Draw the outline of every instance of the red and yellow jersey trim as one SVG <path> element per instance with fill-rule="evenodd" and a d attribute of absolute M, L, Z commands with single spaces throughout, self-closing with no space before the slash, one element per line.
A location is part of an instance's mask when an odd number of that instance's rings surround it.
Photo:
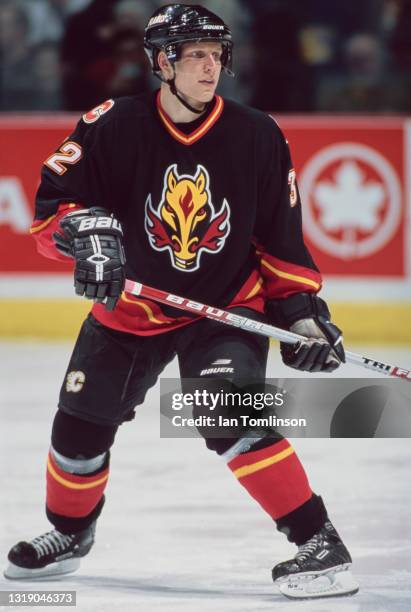
<path fill-rule="evenodd" d="M 231 301 L 230 306 L 234 305 L 237 306 L 247 307 L 260 312 L 264 312 L 264 280 L 258 269 L 254 269 Z"/>
<path fill-rule="evenodd" d="M 48 258 L 67 263 L 69 262 L 69 258 L 64 255 L 57 250 L 55 242 L 53 238 L 53 233 L 61 231 L 59 223 L 63 216 L 73 209 L 80 209 L 84 207 L 79 204 L 67 202 L 59 204 L 57 211 L 45 219 L 35 219 L 29 231 L 35 240 L 37 245 L 37 249 L 40 254 Z"/>
<path fill-rule="evenodd" d="M 259 275 L 258 279 L 253 287 L 250 292 L 246 295 L 245 299 L 246 301 L 254 297 L 262 291 L 263 285 L 263 278 Z"/>
<path fill-rule="evenodd" d="M 34 220 L 29 230 L 29 233 L 32 234 L 39 232 L 43 230 L 56 218 L 57 214 L 62 212 L 66 213 L 68 209 L 79 208 L 79 204 L 71 203 L 70 204 L 66 204 L 59 208 L 58 212 L 43 220 Z"/>
<path fill-rule="evenodd" d="M 152 323 L 160 325 L 167 324 L 171 322 L 165 319 L 161 320 L 154 315 L 153 311 L 154 305 L 151 308 L 148 303 L 141 300 L 131 299 L 124 291 L 121 296 L 121 300 L 127 303 L 136 305 L 142 309 L 146 315 L 148 320 Z"/>
<path fill-rule="evenodd" d="M 307 277 L 289 273 L 274 266 L 269 263 L 266 259 L 262 258 L 261 261 L 261 265 L 264 266 L 273 273 L 280 278 L 289 280 L 313 287 L 317 291 L 321 288 L 321 284 Z"/>
<path fill-rule="evenodd" d="M 54 214 L 49 217 L 41 222 L 42 221 L 36 220 L 38 221 L 34 221 L 29 230 L 29 233 L 32 234 L 42 231 L 45 228 L 55 219 L 56 215 L 57 214 Z"/>
<path fill-rule="evenodd" d="M 259 259 L 261 273 L 264 278 L 266 296 L 268 299 L 279 298 L 285 298 L 295 293 L 302 292 L 307 292 L 316 293 L 321 289 L 322 283 L 322 279 L 321 275 L 317 270 L 282 260 L 258 249 L 256 253 Z"/>
<path fill-rule="evenodd" d="M 157 109 L 160 117 L 165 127 L 172 137 L 182 144 L 191 145 L 198 141 L 202 137 L 210 130 L 220 117 L 224 107 L 224 101 L 220 96 L 216 95 L 215 98 L 215 104 L 211 113 L 197 129 L 190 134 L 185 134 L 177 128 L 171 119 L 161 105 L 161 90 L 159 90 L 156 100 Z"/>

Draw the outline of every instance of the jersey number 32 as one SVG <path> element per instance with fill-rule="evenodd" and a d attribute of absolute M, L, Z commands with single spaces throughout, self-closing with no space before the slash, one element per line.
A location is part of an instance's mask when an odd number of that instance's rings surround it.
<path fill-rule="evenodd" d="M 48 158 L 45 162 L 46 166 L 59 175 L 63 175 L 67 170 L 66 164 L 71 165 L 78 163 L 82 156 L 82 147 L 77 143 L 73 141 L 67 141 L 61 146 L 59 150 Z"/>

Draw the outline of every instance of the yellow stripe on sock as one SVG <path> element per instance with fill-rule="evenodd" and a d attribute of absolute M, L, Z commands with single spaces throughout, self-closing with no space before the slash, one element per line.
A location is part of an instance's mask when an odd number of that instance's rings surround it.
<path fill-rule="evenodd" d="M 81 483 L 74 483 L 67 480 L 62 477 L 57 473 L 49 460 L 47 466 L 48 470 L 55 480 L 65 487 L 72 489 L 78 489 L 82 490 L 94 488 L 102 484 L 108 480 L 109 474 L 107 474 L 103 477 L 93 482 L 89 483 L 79 484 Z"/>
<path fill-rule="evenodd" d="M 239 468 L 233 472 L 236 477 L 239 478 L 246 476 L 258 471 L 266 468 L 276 463 L 281 461 L 293 453 L 294 453 L 294 449 L 291 447 L 289 447 L 284 450 L 272 456 L 265 459 L 252 464 L 243 466 L 244 467 Z"/>

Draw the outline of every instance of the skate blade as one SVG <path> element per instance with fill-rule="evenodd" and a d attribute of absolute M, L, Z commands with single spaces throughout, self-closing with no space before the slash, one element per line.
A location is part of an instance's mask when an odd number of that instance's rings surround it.
<path fill-rule="evenodd" d="M 331 597 L 340 597 L 353 595 L 359 591 L 359 584 L 354 578 L 350 570 L 336 571 L 329 571 L 314 576 L 313 573 L 304 576 L 289 578 L 288 582 L 283 582 L 277 585 L 280 591 L 285 597 L 291 599 L 313 599 Z"/>
<path fill-rule="evenodd" d="M 43 568 L 35 569 L 20 567 L 10 562 L 8 567 L 4 572 L 4 577 L 11 580 L 37 579 L 45 577 L 62 575 L 74 572 L 80 567 L 80 558 L 72 558 L 53 563 Z"/>

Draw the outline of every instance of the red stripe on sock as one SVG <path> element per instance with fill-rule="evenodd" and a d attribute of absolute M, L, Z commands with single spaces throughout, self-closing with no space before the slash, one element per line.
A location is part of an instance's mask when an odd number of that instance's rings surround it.
<path fill-rule="evenodd" d="M 273 519 L 279 519 L 297 508 L 311 498 L 312 494 L 305 471 L 294 450 L 287 440 L 282 440 L 268 447 L 239 455 L 227 464 L 240 482 L 249 493 Z"/>
<path fill-rule="evenodd" d="M 75 518 L 87 516 L 96 507 L 102 496 L 107 483 L 109 472 L 108 468 L 103 469 L 98 473 L 91 476 L 83 476 L 70 474 L 58 467 L 51 453 L 49 453 L 48 460 L 46 480 L 47 489 L 46 498 L 46 503 L 49 510 L 56 514 L 68 517 Z"/>

